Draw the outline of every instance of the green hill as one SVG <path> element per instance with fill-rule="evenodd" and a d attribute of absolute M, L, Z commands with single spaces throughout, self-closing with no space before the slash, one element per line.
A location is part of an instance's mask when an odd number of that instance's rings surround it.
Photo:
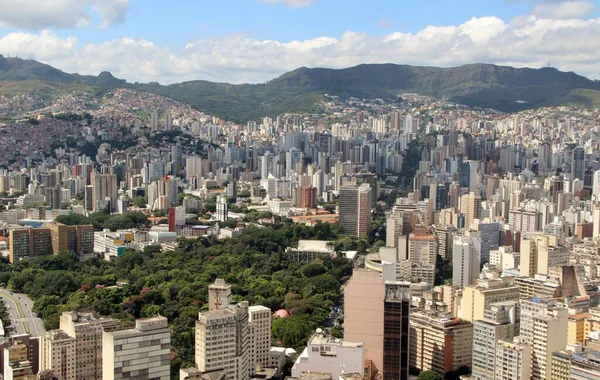
<path fill-rule="evenodd" d="M 453 100 L 471 106 L 488 107 L 509 112 L 544 106 L 563 105 L 572 105 L 584 107 L 597 107 L 600 103 L 600 82 L 591 80 L 571 72 L 562 72 L 552 68 L 535 69 L 506 67 L 487 64 L 472 64 L 449 68 L 424 67 L 389 64 L 366 64 L 344 69 L 302 68 L 287 73 L 266 83 L 233 85 L 198 80 L 164 86 L 157 83 L 133 84 L 114 78 L 108 71 L 96 76 L 88 76 L 66 73 L 47 65 L 34 61 L 15 58 L 4 58 L 0 56 L 0 94 L 13 95 L 22 93 L 41 92 L 47 95 L 80 89 L 101 91 L 113 88 L 125 87 L 151 92 L 187 103 L 198 109 L 225 119 L 241 122 L 287 112 L 307 112 L 315 109 L 316 102 L 326 93 L 343 97 L 375 98 L 395 98 L 403 92 L 411 92 Z"/>

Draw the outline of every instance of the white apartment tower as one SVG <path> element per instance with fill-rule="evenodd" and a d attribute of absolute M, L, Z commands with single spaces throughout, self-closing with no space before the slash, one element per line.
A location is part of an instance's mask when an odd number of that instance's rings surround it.
<path fill-rule="evenodd" d="M 476 283 L 480 272 L 481 247 L 482 241 L 480 234 L 476 232 L 470 232 L 464 235 L 454 236 L 452 248 L 453 276 L 453 285 L 464 287 Z"/>
<path fill-rule="evenodd" d="M 551 380 L 551 369 L 552 352 L 560 351 L 565 349 L 567 342 L 568 309 L 559 304 L 551 298 L 534 298 L 521 301 L 521 314 L 520 337 L 522 342 L 531 345 L 531 380 Z"/>
<path fill-rule="evenodd" d="M 107 380 L 138 379 L 170 380 L 170 349 L 171 335 L 167 318 L 160 316 L 152 318 L 136 320 L 136 327 L 132 329 L 103 333 L 103 370 L 102 379 Z"/>
<path fill-rule="evenodd" d="M 271 331 L 272 313 L 270 309 L 263 306 L 258 305 L 256 306 L 250 306 L 248 310 L 250 323 L 252 331 L 253 344 L 251 365 L 255 366 L 250 371 L 260 368 L 264 368 L 269 366 L 269 355 L 271 347 Z"/>

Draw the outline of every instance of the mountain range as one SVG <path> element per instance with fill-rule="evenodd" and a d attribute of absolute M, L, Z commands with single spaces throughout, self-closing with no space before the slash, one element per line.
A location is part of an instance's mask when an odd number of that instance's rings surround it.
<path fill-rule="evenodd" d="M 266 83 L 237 85 L 199 80 L 168 85 L 131 83 L 115 78 L 110 72 L 103 72 L 96 76 L 70 74 L 40 62 L 0 56 L 0 95 L 34 94 L 43 98 L 50 98 L 57 94 L 78 90 L 101 92 L 109 89 L 128 88 L 150 92 L 184 102 L 200 110 L 232 121 L 243 122 L 287 112 L 311 112 L 325 93 L 342 97 L 375 98 L 397 99 L 399 94 L 408 92 L 448 99 L 465 105 L 497 109 L 501 111 L 511 112 L 544 106 L 569 105 L 590 108 L 600 107 L 600 83 L 571 72 L 562 72 L 553 68 L 517 68 L 487 64 L 471 64 L 449 68 L 424 67 L 392 64 L 364 64 L 344 69 L 302 68 L 286 73 Z"/>

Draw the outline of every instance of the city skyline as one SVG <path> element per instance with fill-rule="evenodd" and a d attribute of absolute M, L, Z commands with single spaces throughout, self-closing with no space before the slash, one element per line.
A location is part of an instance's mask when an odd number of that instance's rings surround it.
<path fill-rule="evenodd" d="M 35 59 L 68 72 L 96 75 L 102 71 L 111 71 L 115 76 L 132 81 L 170 83 L 199 79 L 236 83 L 265 81 L 302 66 L 341 68 L 364 63 L 392 63 L 446 67 L 477 62 L 526 67 L 552 66 L 565 71 L 573 71 L 594 79 L 600 78 L 600 66 L 594 58 L 595 45 L 600 43 L 598 1 L 524 1 L 496 0 L 480 4 L 472 1 L 403 3 L 387 1 L 373 3 L 351 2 L 340 8 L 334 0 L 240 0 L 235 2 L 235 13 L 230 4 L 198 4 L 182 1 L 166 5 L 155 1 L 115 0 L 101 2 L 94 0 L 78 1 L 66 0 L 27 7 L 28 0 L 1 0 L 3 13 L 0 17 L 0 54 Z"/>

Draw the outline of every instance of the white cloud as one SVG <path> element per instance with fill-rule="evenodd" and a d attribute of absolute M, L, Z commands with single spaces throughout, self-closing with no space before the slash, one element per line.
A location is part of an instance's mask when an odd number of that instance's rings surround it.
<path fill-rule="evenodd" d="M 101 19 L 101 26 L 105 27 L 113 24 L 123 22 L 126 13 L 129 8 L 129 0 L 0 0 L 0 27 L 6 27 L 24 29 L 69 28 L 77 28 L 91 25 L 94 15 Z"/>
<path fill-rule="evenodd" d="M 337 37 L 325 36 L 311 39 L 285 42 L 255 39 L 241 34 L 189 42 L 183 49 L 174 49 L 145 40 L 126 38 L 112 40 L 97 44 L 82 44 L 74 37 L 61 38 L 53 32 L 27 33 L 13 33 L 0 38 L 0 53 L 37 59 L 69 72 L 95 75 L 104 70 L 111 71 L 115 76 L 132 81 L 171 83 L 188 80 L 203 79 L 236 83 L 265 81 L 302 66 L 341 68 L 364 63 L 391 63 L 437 66 L 451 66 L 479 62 L 516 66 L 543 67 L 549 62 L 558 69 L 575 72 L 600 80 L 600 19 L 564 18 L 552 19 L 531 15 L 526 15 L 507 22 L 495 17 L 473 18 L 459 25 L 429 26 L 415 33 L 391 32 L 381 36 L 349 31 Z"/>
<path fill-rule="evenodd" d="M 540 18 L 557 19 L 568 19 L 585 17 L 595 12 L 596 6 L 593 2 L 580 0 L 564 1 L 558 1 L 546 1 L 536 6 L 533 10 L 532 14 Z"/>
<path fill-rule="evenodd" d="M 307 6 L 312 4 L 317 0 L 257 0 L 260 2 L 271 4 L 282 4 L 286 6 L 291 7 L 297 8 Z"/>

